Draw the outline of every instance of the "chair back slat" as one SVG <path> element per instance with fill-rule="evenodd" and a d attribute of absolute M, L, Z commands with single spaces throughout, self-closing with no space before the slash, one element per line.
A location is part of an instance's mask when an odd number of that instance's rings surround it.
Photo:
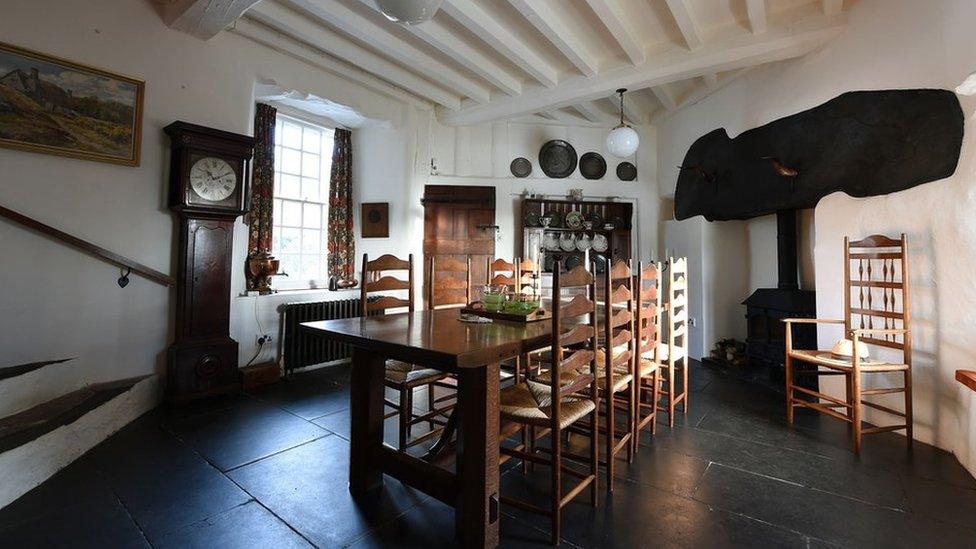
<path fill-rule="evenodd" d="M 583 324 L 574 327 L 560 335 L 560 346 L 567 347 L 582 343 L 592 338 L 594 334 L 594 330 L 592 326 Z"/>
<path fill-rule="evenodd" d="M 668 331 L 667 341 L 670 350 L 678 348 L 687 350 L 688 294 L 688 284 L 687 257 L 669 258 L 668 267 L 668 299 L 666 327 Z"/>
<path fill-rule="evenodd" d="M 595 370 L 595 358 L 597 327 L 595 286 L 592 274 L 581 265 L 567 273 L 562 272 L 562 262 L 557 260 L 553 275 L 551 346 L 552 358 L 549 385 L 551 395 L 563 395 L 580 392 L 589 386 L 591 398 L 596 399 Z M 561 398 L 553 398 L 549 410 L 551 426 L 554 432 L 559 429 L 560 421 Z M 576 293 L 568 303 L 563 304 L 564 292 L 568 289 L 574 292 L 584 289 L 585 294 Z"/>
<path fill-rule="evenodd" d="M 569 302 L 560 306 L 560 313 L 562 317 L 566 319 L 592 313 L 594 306 L 594 302 L 582 294 L 576 294 Z"/>
<path fill-rule="evenodd" d="M 909 281 L 907 260 L 908 250 L 907 237 L 903 233 L 899 239 L 876 234 L 857 240 L 845 239 L 845 328 L 849 331 L 853 329 L 907 330 L 910 324 L 909 291 Z M 906 362 L 910 359 L 910 333 L 886 333 L 882 334 L 866 334 L 860 337 L 861 342 L 904 351 Z"/>
<path fill-rule="evenodd" d="M 441 255 L 433 255 L 428 258 L 425 307 L 429 310 L 450 307 L 462 307 L 468 305 L 471 301 L 471 260 L 469 256 L 463 261 L 451 256 Z"/>
<path fill-rule="evenodd" d="M 635 278 L 635 284 L 637 297 L 635 319 L 637 330 L 637 354 L 642 357 L 656 360 L 658 344 L 661 340 L 661 312 L 660 303 L 661 271 L 660 264 L 655 262 L 645 266 L 641 262 L 637 270 L 638 274 Z"/>
<path fill-rule="evenodd" d="M 364 254 L 361 273 L 360 296 L 360 315 L 364 317 L 372 313 L 385 313 L 390 309 L 400 309 L 405 308 L 410 311 L 414 311 L 413 290 L 413 254 L 409 255 L 406 261 L 389 254 L 385 254 L 374 260 L 370 260 L 368 254 Z M 374 300 L 369 299 L 379 292 L 393 292 L 401 295 L 405 290 L 407 296 L 385 294 Z"/>
<path fill-rule="evenodd" d="M 610 393 L 618 366 L 625 365 L 628 372 L 635 376 L 637 363 L 634 359 L 636 348 L 634 334 L 635 309 L 634 292 L 632 288 L 634 283 L 633 274 L 628 262 L 619 259 L 607 268 L 603 280 L 604 305 L 603 310 L 603 338 L 604 346 L 603 359 L 605 388 L 608 392 L 608 398 L 613 398 Z"/>
<path fill-rule="evenodd" d="M 588 286 L 594 284 L 594 276 L 584 266 L 580 265 L 570 271 L 560 276 L 561 287 L 565 289 L 568 288 Z"/>

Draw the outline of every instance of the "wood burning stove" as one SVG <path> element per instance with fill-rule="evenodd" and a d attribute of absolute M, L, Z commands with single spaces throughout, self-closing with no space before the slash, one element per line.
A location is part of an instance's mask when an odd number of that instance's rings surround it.
<path fill-rule="evenodd" d="M 742 303 L 746 306 L 747 332 L 747 353 L 752 371 L 749 377 L 754 381 L 779 391 L 784 391 L 785 375 L 784 363 L 785 351 L 785 325 L 780 321 L 784 318 L 799 317 L 814 318 L 816 313 L 815 291 L 799 290 L 797 250 L 797 210 L 783 210 L 777 212 L 778 288 L 759 288 Z M 797 348 L 816 348 L 816 327 L 812 324 L 795 325 L 793 334 L 794 344 Z M 817 390 L 817 377 L 800 375 L 797 384 Z M 800 372 L 804 365 L 798 364 Z"/>

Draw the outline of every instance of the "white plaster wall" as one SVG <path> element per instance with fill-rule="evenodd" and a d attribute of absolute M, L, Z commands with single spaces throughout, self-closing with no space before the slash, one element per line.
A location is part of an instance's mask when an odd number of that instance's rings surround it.
<path fill-rule="evenodd" d="M 856 200 L 839 193 L 823 199 L 815 210 L 815 238 L 814 251 L 819 317 L 836 317 L 842 314 L 842 240 L 844 235 L 861 236 L 877 232 L 894 235 L 906 232 L 911 242 L 912 298 L 914 335 L 916 437 L 954 452 L 969 470 L 976 473 L 976 408 L 973 394 L 951 379 L 955 369 L 971 367 L 976 360 L 976 292 L 971 278 L 976 266 L 976 168 L 973 113 L 976 102 L 972 98 L 960 98 L 968 120 L 960 164 L 954 177 L 884 197 Z M 780 63 L 748 75 L 700 103 L 678 114 L 659 128 L 660 185 L 664 194 L 672 192 L 676 176 L 667 168 L 678 163 L 692 141 L 707 131 L 724 125 L 732 136 L 752 127 L 813 107 L 849 90 L 927 87 L 952 89 L 976 68 L 976 35 L 971 28 L 976 16 L 976 2 L 965 0 L 860 0 L 849 9 L 849 26 L 841 36 L 818 52 L 796 61 Z M 748 279 L 750 286 L 775 281 L 775 252 L 766 252 L 775 242 L 775 223 L 762 218 L 749 222 Z M 702 247 L 703 262 L 721 262 L 714 248 Z M 840 334 L 822 330 L 820 345 L 831 344 Z M 868 421 L 890 422 L 890 418 L 868 413 Z M 731 301 L 717 306 L 735 307 Z M 801 248 L 801 257 L 811 254 Z M 809 223 L 802 232 L 809 234 Z"/>
<path fill-rule="evenodd" d="M 391 121 L 397 129 L 357 131 L 357 172 L 362 174 L 373 198 L 389 197 L 395 208 L 404 189 L 406 164 L 412 161 L 416 115 L 398 102 L 232 34 L 222 33 L 207 43 L 165 27 L 148 1 L 94 0 L 85 3 L 54 0 L 6 0 L 0 18 L 0 40 L 146 80 L 146 94 L 141 165 L 135 168 L 0 149 L 0 203 L 164 272 L 173 273 L 174 216 L 166 209 L 169 143 L 160 129 L 177 119 L 250 135 L 252 128 L 254 82 L 273 79 L 285 88 L 302 90 L 350 106 L 372 118 Z M 125 290 L 116 286 L 117 269 L 5 221 L 0 221 L 0 239 L 7 262 L 0 280 L 0 364 L 8 365 L 62 357 L 78 357 L 67 365 L 89 382 L 105 381 L 162 371 L 166 348 L 172 337 L 172 291 L 134 275 Z M 242 361 L 253 352 L 253 338 L 240 337 L 253 322 L 253 303 L 235 299 L 232 303 L 233 333 L 240 338 Z M 243 289 L 244 227 L 239 221 L 236 228 L 233 286 L 235 295 Z M 38 387 L 38 400 L 53 398 Z M 394 219 L 404 219 L 406 212 L 394 209 Z"/>

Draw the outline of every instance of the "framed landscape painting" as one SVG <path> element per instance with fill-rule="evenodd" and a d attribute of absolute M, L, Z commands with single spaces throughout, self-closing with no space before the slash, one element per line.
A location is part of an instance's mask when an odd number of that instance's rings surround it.
<path fill-rule="evenodd" d="M 134 166 L 139 164 L 141 141 L 141 121 L 145 85 L 143 81 L 28 50 L 0 42 L 0 146 L 10 148 Z"/>

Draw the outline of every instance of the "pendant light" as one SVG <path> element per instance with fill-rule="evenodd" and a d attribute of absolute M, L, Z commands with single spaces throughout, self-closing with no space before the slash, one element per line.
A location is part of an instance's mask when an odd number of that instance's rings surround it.
<path fill-rule="evenodd" d="M 620 97 L 620 124 L 611 130 L 606 139 L 606 147 L 610 154 L 619 158 L 628 158 L 635 154 L 639 145 L 639 136 L 637 132 L 624 122 L 623 101 L 623 94 L 627 91 L 624 87 L 616 90 Z"/>
<path fill-rule="evenodd" d="M 374 0 L 381 13 L 391 21 L 404 25 L 412 25 L 422 23 L 431 19 L 440 7 L 444 0 Z"/>

